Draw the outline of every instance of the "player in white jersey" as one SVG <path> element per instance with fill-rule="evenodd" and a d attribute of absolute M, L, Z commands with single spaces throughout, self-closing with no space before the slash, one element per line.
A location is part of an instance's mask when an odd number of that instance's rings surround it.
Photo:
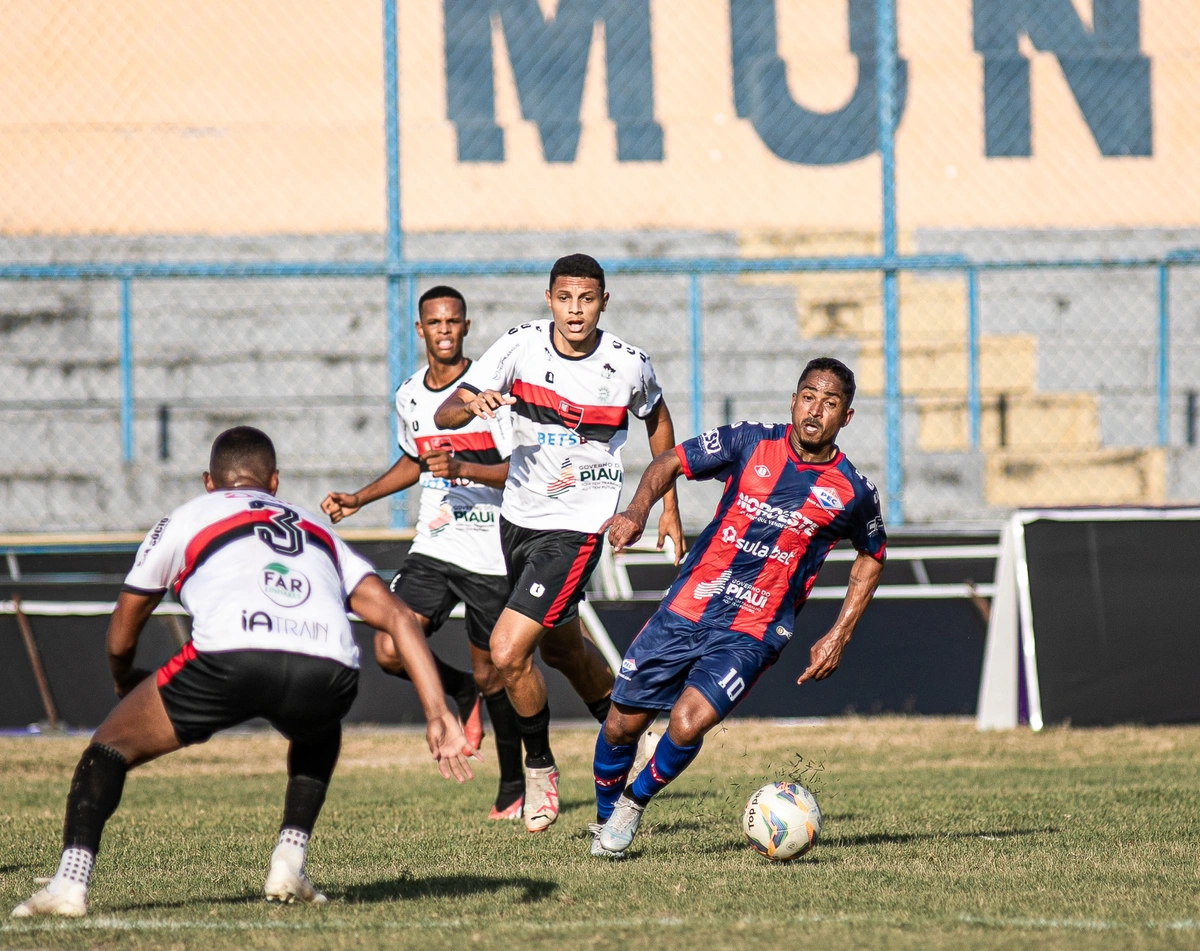
<path fill-rule="evenodd" d="M 597 326 L 608 301 L 602 267 L 591 257 L 576 253 L 559 259 L 553 267 L 546 296 L 552 319 L 521 324 L 500 338 L 474 366 L 434 417 L 441 428 L 460 428 L 511 407 L 513 415 L 513 447 L 501 511 L 501 537 L 512 593 L 491 637 L 492 654 L 516 713 L 526 751 L 525 827 L 533 833 L 549 828 L 558 815 L 558 772 L 549 743 L 549 712 L 544 679 L 531 660 L 538 647 L 544 661 L 564 673 L 597 720 L 605 721 L 614 679 L 599 651 L 581 636 L 577 607 L 602 551 L 601 526 L 615 513 L 624 479 L 620 453 L 627 439 L 629 413 L 645 421 L 651 449 L 655 456 L 674 445 L 672 422 L 648 355 Z M 675 495 L 666 495 L 659 525 L 659 548 L 669 534 L 679 555 L 685 548 Z"/>
<path fill-rule="evenodd" d="M 413 615 L 384 585 L 371 566 L 303 510 L 275 497 L 279 479 L 272 442 L 260 430 L 240 426 L 217 437 L 204 480 L 207 493 L 184 504 L 158 523 L 142 543 L 110 621 L 106 649 L 120 702 L 97 730 L 77 766 L 67 799 L 63 852 L 57 873 L 40 891 L 14 909 L 13 916 L 56 915 L 76 918 L 87 913 L 87 887 L 105 823 L 119 805 L 127 771 L 257 716 L 265 718 L 290 741 L 283 820 L 263 891 L 268 900 L 322 904 L 325 900 L 304 873 L 305 850 L 340 752 L 341 722 L 356 696 L 359 654 L 346 613 L 347 605 L 367 623 L 387 633 L 411 673 L 428 722 L 426 739 L 443 777 L 471 778 L 465 756 L 471 755 L 456 716 L 446 708 L 433 660 Z M 154 676 L 133 666 L 140 631 L 169 588 L 193 617 L 193 639 Z"/>
<path fill-rule="evenodd" d="M 525 789 L 519 730 L 501 679 L 491 660 L 489 638 L 510 591 L 499 536 L 499 514 L 510 443 L 510 422 L 507 410 L 490 420 L 476 419 L 459 431 L 438 430 L 432 419 L 448 390 L 460 381 L 472 363 L 463 355 L 463 343 L 471 328 L 463 295 L 452 287 L 436 286 L 423 293 L 419 301 L 417 331 L 425 345 L 427 362 L 398 388 L 395 398 L 400 458 L 385 474 L 355 493 L 330 492 L 321 505 L 335 524 L 366 504 L 419 483 L 422 491 L 414 544 L 392 582 L 392 588 L 415 613 L 428 638 L 441 627 L 458 601 L 464 601 L 473 675 L 457 670 L 434 655 L 445 691 L 457 700 L 469 743 L 476 747 L 483 737 L 478 705 L 481 691 L 493 725 L 500 771 L 499 790 L 489 813 L 490 820 L 520 819 Z M 383 671 L 402 677 L 408 676 L 387 635 L 376 637 L 376 658 Z"/>

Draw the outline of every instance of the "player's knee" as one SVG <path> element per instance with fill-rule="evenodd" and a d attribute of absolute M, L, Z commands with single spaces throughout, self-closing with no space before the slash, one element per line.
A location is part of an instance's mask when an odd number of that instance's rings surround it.
<path fill-rule="evenodd" d="M 500 637 L 494 637 L 492 643 L 492 661 L 500 676 L 506 685 L 519 678 L 530 669 L 532 661 L 531 653 L 523 645 L 511 639 Z"/>
<path fill-rule="evenodd" d="M 640 732 L 633 728 L 629 722 L 613 707 L 605 721 L 603 729 L 605 742 L 611 745 L 626 745 L 636 742 L 640 737 Z"/>
<path fill-rule="evenodd" d="M 476 685 L 484 695 L 491 695 L 504 688 L 504 682 L 500 673 L 493 664 L 474 664 L 473 669 L 473 677 Z"/>

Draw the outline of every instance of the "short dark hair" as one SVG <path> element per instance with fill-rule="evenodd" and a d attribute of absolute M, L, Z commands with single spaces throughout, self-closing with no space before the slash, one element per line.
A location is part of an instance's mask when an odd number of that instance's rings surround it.
<path fill-rule="evenodd" d="M 841 381 L 844 386 L 847 406 L 852 404 L 856 389 L 855 377 L 853 372 L 841 361 L 831 357 L 819 357 L 811 360 L 807 363 L 798 380 L 797 390 L 799 390 L 805 379 L 810 373 L 819 372 L 829 372 Z"/>
<path fill-rule="evenodd" d="M 437 285 L 426 290 L 419 298 L 417 311 L 419 319 L 421 313 L 421 309 L 427 301 L 439 299 L 454 299 L 460 303 L 464 319 L 467 313 L 467 303 L 462 293 L 455 288 L 447 285 Z"/>
<path fill-rule="evenodd" d="M 214 481 L 220 484 L 227 476 L 240 472 L 245 472 L 260 477 L 265 482 L 277 468 L 275 448 L 270 438 L 259 429 L 248 426 L 238 426 L 222 432 L 213 442 L 210 454 L 209 472 Z"/>
<path fill-rule="evenodd" d="M 560 277 L 590 278 L 598 281 L 601 292 L 605 291 L 605 276 L 603 268 L 594 258 L 586 254 L 576 253 L 561 257 L 555 262 L 550 273 L 549 288 L 553 289 L 556 279 Z"/>

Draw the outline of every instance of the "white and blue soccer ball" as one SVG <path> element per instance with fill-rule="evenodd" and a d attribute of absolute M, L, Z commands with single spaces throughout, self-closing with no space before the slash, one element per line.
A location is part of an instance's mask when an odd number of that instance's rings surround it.
<path fill-rule="evenodd" d="M 809 790 L 795 782 L 780 781 L 760 787 L 749 799 L 744 812 L 742 826 L 747 840 L 754 849 L 771 861 L 787 861 L 805 854 L 816 843 L 821 827 L 821 814 L 817 801 Z"/>

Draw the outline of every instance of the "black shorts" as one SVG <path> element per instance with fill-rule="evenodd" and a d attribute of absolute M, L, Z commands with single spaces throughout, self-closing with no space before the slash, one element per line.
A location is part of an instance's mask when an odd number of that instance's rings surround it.
<path fill-rule="evenodd" d="M 507 577 L 470 572 L 450 563 L 419 554 L 410 554 L 392 580 L 391 589 L 415 612 L 431 620 L 429 635 L 441 628 L 458 602 L 463 601 L 466 609 L 466 629 L 469 643 L 484 651 L 490 651 L 490 636 L 509 596 L 509 586 Z"/>
<path fill-rule="evenodd" d="M 186 746 L 206 741 L 215 733 L 261 716 L 288 739 L 303 742 L 317 741 L 337 729 L 356 697 L 359 671 L 333 660 L 284 651 L 248 650 L 197 652 L 189 641 L 182 650 L 157 672 L 157 683 L 166 711 L 181 745 Z"/>
<path fill-rule="evenodd" d="M 501 517 L 500 526 L 501 542 L 512 593 L 506 606 L 550 629 L 578 617 L 578 603 L 584 598 L 584 590 L 599 560 L 603 547 L 602 535 L 559 530 L 534 530 L 512 524 Z"/>

